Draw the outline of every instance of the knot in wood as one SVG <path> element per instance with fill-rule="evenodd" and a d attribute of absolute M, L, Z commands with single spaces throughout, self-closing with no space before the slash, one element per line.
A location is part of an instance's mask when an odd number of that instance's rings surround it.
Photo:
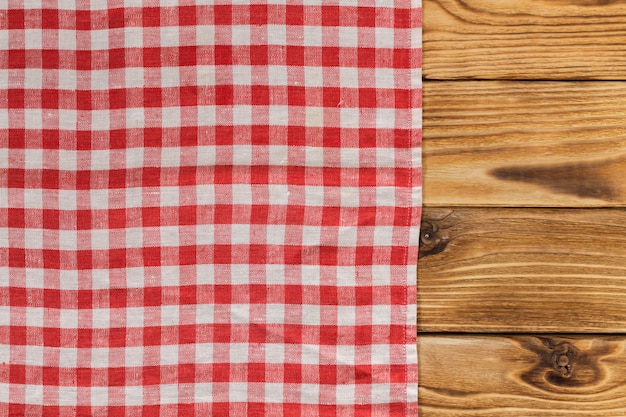
<path fill-rule="evenodd" d="M 572 345 L 568 343 L 563 343 L 555 346 L 552 355 L 552 360 L 551 360 L 553 368 L 564 378 L 568 378 L 572 376 L 574 361 L 576 357 L 576 352 Z"/>
<path fill-rule="evenodd" d="M 437 233 L 439 229 L 437 225 L 432 223 L 428 221 L 424 221 L 421 225 L 420 247 L 427 247 L 431 246 L 435 244 L 437 239 Z"/>

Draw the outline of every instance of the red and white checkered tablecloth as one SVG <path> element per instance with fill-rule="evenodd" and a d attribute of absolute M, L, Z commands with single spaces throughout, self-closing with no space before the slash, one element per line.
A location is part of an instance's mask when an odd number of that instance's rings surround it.
<path fill-rule="evenodd" d="M 190 0 L 0 0 L 0 416 L 417 416 L 416 291 L 417 236 L 421 205 L 421 0 L 194 1 Z"/>

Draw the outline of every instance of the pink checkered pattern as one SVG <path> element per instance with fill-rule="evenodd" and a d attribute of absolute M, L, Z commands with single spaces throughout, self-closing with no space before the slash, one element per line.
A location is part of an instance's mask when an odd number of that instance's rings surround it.
<path fill-rule="evenodd" d="M 417 412 L 416 299 L 417 229 L 420 215 L 421 71 L 420 0 L 333 0 L 228 2 L 132 0 L 0 0 L 0 416 L 415 416 Z"/>

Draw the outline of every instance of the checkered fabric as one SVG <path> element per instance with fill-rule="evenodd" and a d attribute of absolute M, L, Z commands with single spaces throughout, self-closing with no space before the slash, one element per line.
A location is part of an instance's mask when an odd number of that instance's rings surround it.
<path fill-rule="evenodd" d="M 154 0 L 0 0 L 0 416 L 415 416 L 417 412 L 416 299 L 415 285 L 421 175 L 421 12 L 419 0 L 333 0 L 225 2 Z"/>

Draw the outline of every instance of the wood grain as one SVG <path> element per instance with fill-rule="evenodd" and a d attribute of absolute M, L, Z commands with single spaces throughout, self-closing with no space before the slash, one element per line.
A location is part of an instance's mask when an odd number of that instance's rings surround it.
<path fill-rule="evenodd" d="M 486 0 L 424 0 L 423 45 L 423 74 L 430 79 L 465 79 L 469 78 L 490 79 L 594 79 L 621 80 L 626 79 L 626 3 L 618 0 L 522 0 L 508 1 Z"/>
<path fill-rule="evenodd" d="M 493 81 L 431 82 L 424 84 L 423 154 L 424 176 L 424 204 L 432 206 L 510 206 L 589 207 L 626 206 L 626 89 L 626 82 L 509 82 Z"/>
<path fill-rule="evenodd" d="M 424 210 L 418 273 L 418 327 L 421 332 L 446 332 L 621 333 L 626 329 L 626 209 L 547 209 L 433 208 Z"/>
<path fill-rule="evenodd" d="M 418 338 L 418 346 L 420 361 L 420 417 L 452 417 L 469 416 L 492 417 L 553 417 L 575 416 L 614 417 L 626 415 L 626 341 L 624 337 L 595 337 L 591 336 L 575 337 L 518 335 L 510 336 L 441 336 L 425 335 Z"/>

